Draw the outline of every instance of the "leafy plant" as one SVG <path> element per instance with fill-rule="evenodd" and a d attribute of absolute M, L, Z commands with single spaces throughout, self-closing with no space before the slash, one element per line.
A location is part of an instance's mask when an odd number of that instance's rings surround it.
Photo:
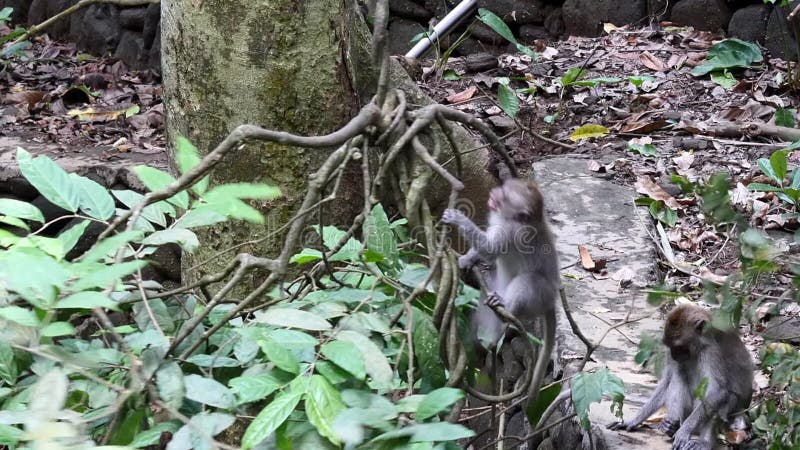
<path fill-rule="evenodd" d="M 521 52 L 529 56 L 534 59 L 538 59 L 538 55 L 534 51 L 519 43 L 513 33 L 508 27 L 502 19 L 490 11 L 484 8 L 480 8 L 478 11 L 478 18 L 498 34 L 511 43 Z"/>
<path fill-rule="evenodd" d="M 724 71 L 725 69 L 742 68 L 748 68 L 754 64 L 763 61 L 763 56 L 759 47 L 755 44 L 734 38 L 730 38 L 713 45 L 708 51 L 706 62 L 694 68 L 691 73 L 695 76 L 701 76 L 716 71 Z"/>
<path fill-rule="evenodd" d="M 15 44 L 10 44 L 4 47 L 0 48 L 0 58 L 4 58 L 10 55 L 16 55 L 18 54 L 30 46 L 30 42 L 26 40 Z M 3 46 L 7 43 L 12 41 L 26 33 L 26 28 L 16 27 L 16 28 L 4 36 L 0 36 L 0 46 Z M 13 11 L 13 8 L 9 7 L 0 8 L 0 25 L 4 25 L 10 22 Z M 0 59 L 0 63 L 5 63 L 4 59 Z"/>
<path fill-rule="evenodd" d="M 774 192 L 777 197 L 789 204 L 797 208 L 800 200 L 800 170 L 797 168 L 789 172 L 788 156 L 792 151 L 800 146 L 800 140 L 787 148 L 776 151 L 768 158 L 761 158 L 756 161 L 761 170 L 775 185 L 760 183 L 752 183 L 748 185 L 748 189 L 756 191 L 770 192 Z M 788 184 L 786 181 L 787 175 L 789 179 Z"/>
<path fill-rule="evenodd" d="M 653 218 L 671 227 L 677 223 L 677 212 L 665 204 L 663 200 L 658 200 L 648 197 L 640 197 L 635 200 L 635 205 L 640 206 L 647 206 L 650 214 Z"/>

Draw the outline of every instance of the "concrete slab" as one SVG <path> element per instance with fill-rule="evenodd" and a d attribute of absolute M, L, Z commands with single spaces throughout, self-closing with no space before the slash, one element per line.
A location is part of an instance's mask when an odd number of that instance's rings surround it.
<path fill-rule="evenodd" d="M 603 341 L 586 368 L 606 366 L 624 381 L 627 389 L 624 412 L 626 418 L 636 412 L 655 387 L 657 379 L 634 362 L 641 333 L 649 332 L 660 334 L 663 322 L 662 313 L 646 303 L 646 294 L 639 291 L 654 281 L 654 265 L 656 257 L 648 230 L 653 227 L 646 209 L 634 207 L 635 191 L 631 188 L 615 184 L 590 172 L 585 161 L 572 158 L 553 158 L 535 164 L 536 179 L 545 194 L 547 209 L 552 222 L 562 265 L 563 280 L 574 317 L 585 335 L 594 342 Z M 668 438 L 654 430 L 644 428 L 632 433 L 603 430 L 608 449 L 627 449 L 644 448 L 658 450 L 672 448 Z M 558 356 L 561 361 L 585 354 L 585 347 L 572 333 L 560 307 L 559 329 Z M 580 267 L 578 245 L 586 247 L 594 258 L 608 258 L 608 278 L 595 277 Z M 616 419 L 610 412 L 610 401 L 591 407 L 591 421 L 603 427 Z M 631 284 L 623 287 L 612 275 L 625 268 L 633 275 Z M 637 318 L 643 319 L 608 332 L 610 325 Z"/>

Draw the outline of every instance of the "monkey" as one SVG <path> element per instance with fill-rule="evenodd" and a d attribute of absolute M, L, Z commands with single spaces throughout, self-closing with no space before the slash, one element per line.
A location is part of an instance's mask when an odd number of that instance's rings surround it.
<path fill-rule="evenodd" d="M 535 364 L 532 381 L 528 391 L 528 400 L 532 400 L 538 392 L 548 366 L 555 339 L 556 315 L 556 303 L 561 285 L 559 264 L 553 237 L 545 214 L 543 196 L 536 183 L 509 177 L 502 185 L 491 189 L 487 203 L 489 211 L 487 231 L 483 231 L 460 211 L 453 209 L 445 210 L 441 220 L 445 223 L 454 225 L 469 243 L 471 249 L 464 255 L 459 257 L 459 268 L 468 269 L 480 260 L 494 265 L 486 278 L 486 283 L 489 291 L 484 301 L 480 302 L 471 320 L 474 335 L 485 349 L 493 349 L 504 333 L 506 325 L 493 311 L 492 306 L 501 306 L 521 321 L 530 333 L 536 319 L 542 319 L 543 325 L 542 345 Z"/>
<path fill-rule="evenodd" d="M 715 430 L 721 421 L 727 422 L 740 418 L 749 406 L 752 397 L 753 363 L 749 353 L 735 330 L 721 330 L 711 326 L 711 313 L 705 309 L 691 304 L 683 304 L 673 309 L 666 318 L 662 341 L 669 351 L 661 378 L 652 396 L 632 420 L 615 422 L 609 425 L 610 429 L 633 430 L 664 404 L 668 413 L 659 428 L 663 433 L 674 437 L 673 450 L 710 450 L 714 447 Z M 700 383 L 705 383 L 705 394 L 703 398 L 693 398 Z M 698 438 L 692 437 L 697 432 Z"/>

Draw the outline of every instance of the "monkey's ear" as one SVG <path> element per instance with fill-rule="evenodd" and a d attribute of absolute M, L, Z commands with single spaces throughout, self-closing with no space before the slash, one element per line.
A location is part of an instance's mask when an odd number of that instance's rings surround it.
<path fill-rule="evenodd" d="M 707 320 L 705 319 L 698 319 L 695 324 L 695 327 L 698 334 L 702 334 L 705 329 L 707 324 Z"/>

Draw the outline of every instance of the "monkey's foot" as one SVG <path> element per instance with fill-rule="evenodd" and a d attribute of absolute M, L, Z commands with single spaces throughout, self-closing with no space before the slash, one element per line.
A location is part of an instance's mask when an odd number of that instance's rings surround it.
<path fill-rule="evenodd" d="M 466 217 L 463 212 L 458 210 L 449 208 L 444 211 L 441 219 L 443 223 L 450 224 L 457 224 L 463 221 Z"/>
<path fill-rule="evenodd" d="M 713 444 L 697 439 L 692 439 L 687 441 L 681 445 L 674 445 L 672 450 L 713 450 Z"/>
<path fill-rule="evenodd" d="M 611 423 L 607 425 L 607 428 L 611 430 L 620 430 L 631 431 L 635 430 L 638 426 L 624 421 L 617 421 Z"/>
<path fill-rule="evenodd" d="M 490 307 L 503 306 L 502 299 L 496 292 L 490 292 L 484 302 L 486 305 Z"/>
<path fill-rule="evenodd" d="M 668 436 L 672 437 L 676 433 L 680 426 L 680 420 L 675 420 L 664 418 L 661 422 L 658 429 L 662 432 Z"/>

